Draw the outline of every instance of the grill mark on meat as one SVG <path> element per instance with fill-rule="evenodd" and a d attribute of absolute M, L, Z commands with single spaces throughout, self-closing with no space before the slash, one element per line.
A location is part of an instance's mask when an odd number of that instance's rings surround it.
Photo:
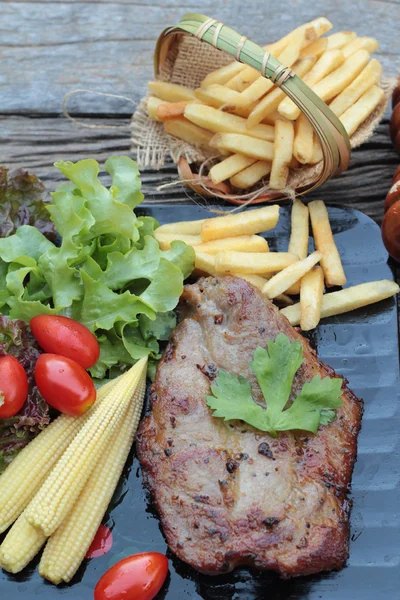
<path fill-rule="evenodd" d="M 245 281 L 230 277 L 201 279 L 198 283 L 185 287 L 179 310 L 182 320 L 175 330 L 157 371 L 151 400 L 152 411 L 141 423 L 137 437 L 137 449 L 146 485 L 150 490 L 171 550 L 180 558 L 202 572 L 210 574 L 225 573 L 240 565 L 276 570 L 283 578 L 339 568 L 344 564 L 348 554 L 350 502 L 347 498 L 356 452 L 356 441 L 362 415 L 362 402 L 348 389 L 346 380 L 342 386 L 343 405 L 337 412 L 337 420 L 319 430 L 316 436 L 299 432 L 286 432 L 275 439 L 265 433 L 239 422 L 228 423 L 213 417 L 205 402 L 205 396 L 210 393 L 211 378 L 202 370 L 211 365 L 248 378 L 256 401 L 264 406 L 264 399 L 249 365 L 256 346 L 264 346 L 281 331 L 292 340 L 299 339 L 303 345 L 304 361 L 294 380 L 292 398 L 314 375 L 336 377 L 335 371 L 320 361 L 308 341 L 297 332 L 270 302 Z M 224 330 L 214 321 L 215 315 L 223 315 Z M 171 449 L 168 440 L 173 440 L 173 451 L 168 458 L 163 451 Z"/>

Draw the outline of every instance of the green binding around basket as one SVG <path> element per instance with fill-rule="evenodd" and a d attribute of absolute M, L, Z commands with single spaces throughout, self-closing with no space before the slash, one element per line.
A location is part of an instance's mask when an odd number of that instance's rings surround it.
<path fill-rule="evenodd" d="M 312 125 L 320 142 L 324 159 L 322 171 L 315 182 L 306 191 L 317 188 L 329 178 L 346 170 L 350 160 L 350 143 L 349 138 L 341 122 L 329 108 L 290 68 L 283 65 L 273 56 L 262 48 L 223 24 L 207 16 L 195 13 L 188 13 L 183 16 L 177 26 L 166 29 L 160 36 L 157 43 L 155 54 L 155 70 L 157 74 L 161 65 L 165 62 L 171 47 L 177 40 L 177 36 L 184 34 L 190 34 L 220 50 L 227 52 L 238 61 L 246 64 L 260 71 L 261 75 L 271 80 L 282 89 L 293 102 L 301 109 Z"/>

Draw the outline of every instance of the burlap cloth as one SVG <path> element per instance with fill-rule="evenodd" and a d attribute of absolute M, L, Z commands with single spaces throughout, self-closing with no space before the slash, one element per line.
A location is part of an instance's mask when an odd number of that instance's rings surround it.
<path fill-rule="evenodd" d="M 151 120 L 148 115 L 146 106 L 148 95 L 141 100 L 132 118 L 131 127 L 131 145 L 140 169 L 151 168 L 158 169 L 164 164 L 165 160 L 171 158 L 176 163 L 182 155 L 190 163 L 201 163 L 211 156 L 206 153 L 166 133 L 162 124 Z M 183 85 L 193 88 L 198 87 L 205 76 L 210 72 L 233 61 L 229 55 L 203 42 L 192 36 L 180 36 L 180 42 L 173 47 L 169 54 L 168 59 L 162 70 L 158 75 L 158 79 Z M 351 137 L 351 148 L 357 148 L 371 136 L 382 118 L 386 109 L 387 103 L 396 84 L 396 78 L 387 79 L 383 78 L 380 84 L 385 93 L 385 98 L 377 108 Z M 305 166 L 292 171 L 289 177 L 287 193 L 296 188 L 311 184 L 315 180 L 322 168 L 322 162 L 316 165 Z M 254 189 L 261 186 L 257 184 Z M 264 187 L 263 191 L 269 189 Z"/>

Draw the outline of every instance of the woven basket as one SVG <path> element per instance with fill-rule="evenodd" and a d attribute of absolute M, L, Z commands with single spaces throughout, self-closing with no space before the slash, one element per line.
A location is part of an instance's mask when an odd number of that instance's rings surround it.
<path fill-rule="evenodd" d="M 206 153 L 165 133 L 161 124 L 150 120 L 146 110 L 147 98 L 143 99 L 132 120 L 132 145 L 141 168 L 149 167 L 158 168 L 162 165 L 166 156 L 170 155 L 177 164 L 180 179 L 199 194 L 215 196 L 236 204 L 253 204 L 286 197 L 298 193 L 306 193 L 318 187 L 328 179 L 346 170 L 350 159 L 350 148 L 358 146 L 372 134 L 383 115 L 393 87 L 393 80 L 382 81 L 381 86 L 385 92 L 385 99 L 369 118 L 358 128 L 350 141 L 340 121 L 324 102 L 296 75 L 263 49 L 226 26 L 201 14 L 185 14 L 176 27 L 168 28 L 160 35 L 155 52 L 155 72 L 157 78 L 196 88 L 209 72 L 232 61 L 231 57 L 260 71 L 261 75 L 271 80 L 285 92 L 302 111 L 311 123 L 319 139 L 324 157 L 320 164 L 305 166 L 291 171 L 287 187 L 283 190 L 271 190 L 260 184 L 242 194 L 234 194 L 208 188 L 196 172 L 196 165 L 211 158 Z"/>

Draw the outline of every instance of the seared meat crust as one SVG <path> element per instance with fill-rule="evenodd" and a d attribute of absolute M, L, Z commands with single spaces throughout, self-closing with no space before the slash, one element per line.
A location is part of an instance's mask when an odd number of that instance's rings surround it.
<path fill-rule="evenodd" d="M 249 365 L 256 346 L 264 346 L 281 331 L 292 340 L 299 339 L 303 346 L 304 361 L 295 378 L 293 393 L 298 393 L 304 382 L 315 376 L 336 376 L 333 370 L 320 361 L 307 342 L 260 292 L 243 280 L 231 277 L 201 279 L 195 284 L 186 286 L 180 304 L 182 320 L 173 333 L 158 369 L 151 397 L 151 413 L 142 421 L 137 438 L 137 452 L 142 465 L 146 484 L 151 492 L 170 548 L 178 557 L 198 570 L 208 574 L 225 573 L 242 564 L 279 572 L 284 578 L 340 568 L 348 556 L 349 532 L 349 503 L 347 496 L 356 455 L 356 444 L 362 416 L 362 402 L 343 384 L 343 405 L 337 412 L 337 421 L 319 429 L 317 435 L 295 432 L 282 433 L 276 439 L 241 422 L 229 423 L 213 417 L 205 402 L 218 367 L 251 380 L 254 399 L 263 403 L 263 397 Z"/>

